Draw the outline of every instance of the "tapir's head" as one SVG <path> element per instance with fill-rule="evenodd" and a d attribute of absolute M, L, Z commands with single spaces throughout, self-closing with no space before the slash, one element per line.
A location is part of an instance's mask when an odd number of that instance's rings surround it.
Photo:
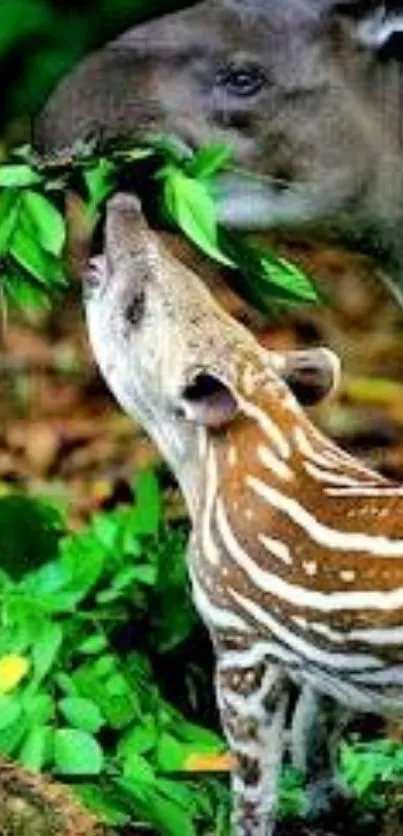
<path fill-rule="evenodd" d="M 264 381 L 269 386 L 271 406 L 275 412 L 280 402 L 292 398 L 292 389 L 300 402 L 313 402 L 320 399 L 333 387 L 337 363 L 331 353 L 325 349 L 287 353 L 269 352 L 262 348 L 246 329 L 221 310 L 201 280 L 172 257 L 146 223 L 138 200 L 132 195 L 118 194 L 107 205 L 104 254 L 93 261 L 85 281 L 86 310 L 91 344 L 104 377 L 122 406 L 139 421 L 153 437 L 165 458 L 169 461 L 184 489 L 191 508 L 198 485 L 199 448 L 202 431 L 220 432 L 237 416 L 244 392 L 249 394 Z"/>
<path fill-rule="evenodd" d="M 392 232 L 402 241 L 403 202 L 402 65 L 403 12 L 399 12 L 399 0 L 207 0 L 194 6 L 137 27 L 86 60 L 54 93 L 37 125 L 37 141 L 50 151 L 92 134 L 108 137 L 154 131 L 176 134 L 192 148 L 213 141 L 231 144 L 236 163 L 261 176 L 260 181 L 237 174 L 222 178 L 220 188 L 220 220 L 238 228 L 257 229 L 323 223 L 325 227 L 357 237 L 366 234 L 369 245 L 390 252 Z"/>

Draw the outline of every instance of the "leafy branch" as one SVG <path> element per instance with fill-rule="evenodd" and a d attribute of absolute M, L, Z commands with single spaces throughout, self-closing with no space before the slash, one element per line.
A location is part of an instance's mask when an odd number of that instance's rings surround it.
<path fill-rule="evenodd" d="M 94 219 L 100 214 L 108 197 L 118 188 L 121 181 L 151 178 L 157 196 L 161 219 L 174 228 L 181 230 L 202 252 L 225 267 L 242 294 L 253 304 L 266 311 L 298 304 L 317 304 L 319 300 L 315 287 L 301 270 L 270 250 L 253 244 L 244 236 L 227 233 L 219 224 L 213 186 L 215 176 L 231 164 L 231 149 L 222 145 L 205 146 L 191 155 L 176 139 L 158 136 L 148 138 L 144 145 L 99 149 L 91 143 L 79 143 L 72 151 L 41 159 L 28 147 L 16 150 L 8 163 L 0 167 L 0 278 L 3 295 L 13 302 L 27 307 L 48 303 L 51 296 L 63 290 L 67 284 L 63 260 L 66 238 L 66 225 L 63 213 L 64 195 L 69 188 L 81 191 L 89 215 Z"/>

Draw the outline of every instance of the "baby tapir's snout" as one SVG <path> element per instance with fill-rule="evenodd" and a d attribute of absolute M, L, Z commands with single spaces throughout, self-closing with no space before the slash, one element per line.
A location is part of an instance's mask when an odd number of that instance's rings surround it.
<path fill-rule="evenodd" d="M 265 350 L 248 330 L 224 312 L 198 276 L 173 257 L 144 218 L 139 200 L 133 194 L 117 194 L 108 202 L 106 215 L 104 253 L 93 260 L 90 272 L 86 271 L 86 310 L 90 339 L 98 364 L 111 389 L 125 410 L 139 421 L 155 440 L 162 454 L 171 465 L 192 507 L 191 495 L 196 491 L 201 426 L 216 431 L 230 422 L 237 413 L 245 366 L 251 367 L 273 385 L 273 392 L 295 393 L 301 403 L 313 403 L 333 388 L 337 373 L 337 360 L 327 349 L 278 353 Z"/>

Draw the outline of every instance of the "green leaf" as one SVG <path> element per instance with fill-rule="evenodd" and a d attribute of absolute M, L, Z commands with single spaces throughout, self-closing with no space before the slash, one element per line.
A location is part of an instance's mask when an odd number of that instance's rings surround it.
<path fill-rule="evenodd" d="M 31 693 L 29 684 L 26 692 L 21 695 L 21 702 L 24 712 L 29 719 L 30 725 L 43 725 L 54 719 L 55 711 L 55 706 L 53 698 L 48 693 Z"/>
<path fill-rule="evenodd" d="M 51 300 L 48 290 L 35 283 L 35 281 L 20 274 L 16 273 L 10 275 L 1 276 L 1 282 L 7 299 L 11 304 L 27 313 L 38 311 L 49 310 L 51 306 Z"/>
<path fill-rule="evenodd" d="M 33 569 L 55 556 L 60 538 L 63 524 L 61 516 L 54 507 L 44 502 L 22 494 L 16 494 L 0 497 L 0 567 L 6 571 L 14 580 L 19 580 L 29 569 Z"/>
<path fill-rule="evenodd" d="M 34 643 L 32 653 L 34 669 L 34 678 L 35 682 L 40 682 L 48 673 L 52 667 L 57 657 L 62 643 L 63 635 L 60 625 L 54 622 L 46 622 L 43 627 L 41 633 Z"/>
<path fill-rule="evenodd" d="M 124 760 L 123 773 L 124 777 L 129 778 L 134 778 L 135 781 L 139 783 L 153 783 L 155 780 L 155 774 L 153 769 L 147 760 L 140 755 L 134 752 L 128 752 L 125 761 Z"/>
<path fill-rule="evenodd" d="M 10 242 L 18 221 L 21 203 L 21 195 L 19 191 L 15 189 L 8 189 L 0 192 L 0 255 L 5 254 L 8 250 Z"/>
<path fill-rule="evenodd" d="M 134 489 L 136 502 L 130 520 L 130 529 L 133 534 L 150 535 L 157 533 L 161 522 L 162 514 L 160 490 L 158 480 L 155 474 L 152 470 L 145 470 L 139 473 L 133 485 Z"/>
<path fill-rule="evenodd" d="M 136 777 L 138 773 L 134 772 L 134 776 L 116 780 L 117 785 L 126 791 L 133 799 L 133 808 L 137 813 L 142 813 L 145 818 L 156 827 L 163 836 L 196 836 L 196 831 L 193 825 L 191 813 L 174 799 L 159 791 L 159 786 L 157 782 L 151 783 L 147 786 L 144 782 Z"/>
<path fill-rule="evenodd" d="M 11 188 L 17 188 L 35 185 L 39 184 L 42 180 L 42 177 L 33 169 L 30 166 L 21 164 L 7 164 L 3 165 L 0 165 L 0 187 Z"/>
<path fill-rule="evenodd" d="M 19 701 L 15 696 L 0 695 L 0 731 L 15 723 L 19 718 L 21 714 L 21 706 Z"/>
<path fill-rule="evenodd" d="M 100 158 L 94 166 L 84 170 L 83 177 L 87 190 L 89 199 L 88 206 L 90 214 L 95 214 L 97 210 L 104 201 L 111 193 L 115 184 L 116 166 L 112 161 L 105 158 Z"/>
<path fill-rule="evenodd" d="M 95 784 L 80 784 L 74 787 L 74 792 L 88 809 L 104 822 L 113 827 L 122 827 L 130 822 L 130 815 L 128 811 L 124 809 L 124 794 L 108 784 L 106 786 Z"/>
<path fill-rule="evenodd" d="M 99 633 L 98 635 L 91 636 L 80 643 L 77 649 L 80 652 L 87 655 L 96 655 L 104 650 L 108 647 L 108 643 L 107 639 L 104 634 Z"/>
<path fill-rule="evenodd" d="M 268 282 L 280 290 L 292 295 L 298 300 L 303 302 L 314 303 L 318 303 L 318 294 L 313 284 L 303 272 L 297 266 L 293 265 L 285 259 L 277 256 L 273 253 L 266 250 L 261 257 L 261 262 L 263 271 L 262 276 L 266 276 Z"/>
<path fill-rule="evenodd" d="M 59 687 L 62 692 L 70 696 L 76 696 L 78 692 L 75 684 L 71 676 L 68 675 L 63 672 L 55 674 L 54 680 L 55 684 Z"/>
<path fill-rule="evenodd" d="M 20 266 L 41 283 L 49 285 L 61 285 L 65 283 L 62 267 L 56 257 L 42 248 L 38 240 L 29 233 L 21 223 L 19 223 L 13 235 L 10 247 L 10 253 Z"/>
<path fill-rule="evenodd" d="M 212 731 L 194 723 L 189 722 L 182 718 L 175 716 L 173 726 L 174 730 L 177 737 L 191 744 L 197 751 L 210 752 L 217 752 L 225 749 L 225 745 L 224 740 Z"/>
<path fill-rule="evenodd" d="M 172 735 L 166 732 L 162 732 L 158 741 L 157 754 L 157 764 L 159 769 L 166 772 L 180 771 L 184 768 L 188 755 L 192 754 L 191 748 L 184 745 Z"/>
<path fill-rule="evenodd" d="M 218 242 L 218 232 L 216 206 L 214 201 L 204 183 L 188 176 L 182 171 L 172 165 L 167 165 L 163 171 L 164 177 L 163 199 L 165 207 L 169 215 L 195 244 L 204 252 L 215 260 L 227 266 L 233 266 L 233 261 L 221 251 Z"/>
<path fill-rule="evenodd" d="M 104 760 L 104 756 L 102 750 L 94 737 L 86 732 L 74 729 L 65 728 L 67 729 L 57 729 L 54 733 L 54 762 L 56 772 L 62 775 L 98 775 L 102 771 Z"/>
<path fill-rule="evenodd" d="M 147 586 L 154 586 L 156 582 L 157 578 L 157 567 L 149 563 L 147 564 L 139 564 L 133 567 L 133 574 L 136 581 L 143 584 Z"/>
<path fill-rule="evenodd" d="M 230 145 L 216 144 L 210 144 L 199 149 L 194 155 L 192 159 L 186 167 L 187 172 L 193 177 L 198 178 L 207 178 L 212 176 L 227 166 L 233 155 L 233 150 Z"/>
<path fill-rule="evenodd" d="M 27 719 L 23 717 L 19 716 L 15 720 L 0 731 L 0 752 L 6 755 L 13 755 L 21 744 L 22 741 L 29 727 Z"/>
<path fill-rule="evenodd" d="M 50 726 L 39 725 L 30 729 L 18 754 L 18 760 L 23 766 L 33 772 L 40 772 L 45 764 L 49 759 L 51 751 L 52 730 Z"/>
<path fill-rule="evenodd" d="M 90 733 L 97 733 L 104 724 L 104 719 L 96 703 L 89 699 L 78 697 L 66 697 L 59 702 L 59 708 L 67 721 L 73 726 L 77 728 Z"/>
<path fill-rule="evenodd" d="M 56 256 L 60 256 L 64 247 L 66 234 L 64 218 L 52 202 L 47 199 L 43 195 L 31 190 L 26 190 L 22 196 L 22 207 L 24 212 L 30 220 L 34 229 L 38 242 L 44 250 Z"/>
<path fill-rule="evenodd" d="M 301 270 L 284 259 L 275 255 L 272 251 L 258 246 L 239 236 L 226 230 L 220 234 L 225 251 L 229 253 L 238 267 L 238 271 L 229 276 L 231 283 L 240 294 L 259 309 L 265 312 L 275 310 L 277 306 L 288 307 L 298 304 L 316 304 L 320 301 L 317 292 L 313 284 Z"/>
<path fill-rule="evenodd" d="M 155 747 L 158 739 L 158 731 L 155 717 L 151 715 L 147 715 L 142 719 L 141 723 L 138 723 L 124 733 L 119 742 L 118 752 L 120 757 L 127 758 L 134 753 L 140 755 L 150 751 Z"/>

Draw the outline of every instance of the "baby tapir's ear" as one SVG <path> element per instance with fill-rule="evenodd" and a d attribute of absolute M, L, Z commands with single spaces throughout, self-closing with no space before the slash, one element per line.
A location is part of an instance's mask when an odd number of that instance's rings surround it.
<path fill-rule="evenodd" d="M 228 386 L 215 375 L 207 371 L 197 371 L 182 391 L 177 412 L 190 421 L 213 428 L 219 428 L 231 421 L 239 408 L 235 397 Z"/>
<path fill-rule="evenodd" d="M 275 352 L 272 358 L 273 364 L 277 372 L 288 385 L 301 405 L 312 405 L 319 402 L 337 388 L 340 378 L 340 362 L 337 356 L 328 348 L 316 348 L 303 350 L 283 352 Z"/>

